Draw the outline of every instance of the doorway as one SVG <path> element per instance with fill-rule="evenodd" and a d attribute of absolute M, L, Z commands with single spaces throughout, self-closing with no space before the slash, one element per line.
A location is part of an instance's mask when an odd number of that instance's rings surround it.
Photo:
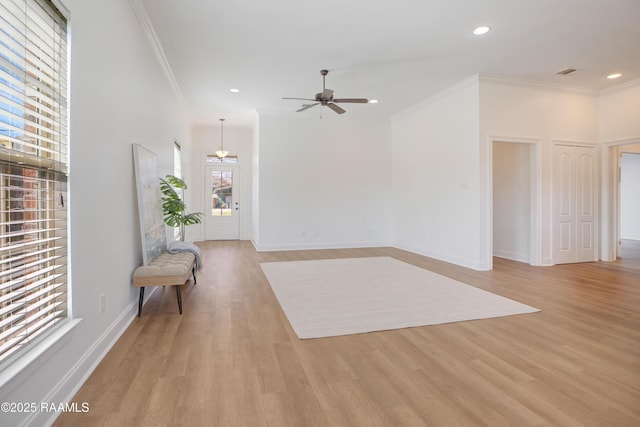
<path fill-rule="evenodd" d="M 626 140 L 608 143 L 603 146 L 602 154 L 603 156 L 603 170 L 602 177 L 603 181 L 602 218 L 602 240 L 601 259 L 605 261 L 612 261 L 616 259 L 620 256 L 621 232 L 620 228 L 621 216 L 621 181 L 623 174 L 628 177 L 629 168 L 626 174 L 622 170 L 621 159 L 623 154 L 630 153 L 640 153 L 640 140 L 635 140 Z M 637 196 L 633 196 L 629 200 L 637 199 Z M 632 188 L 637 188 L 636 183 Z"/>
<path fill-rule="evenodd" d="M 240 222 L 239 195 L 238 191 L 239 187 L 239 171 L 238 167 L 208 165 L 205 169 L 205 240 L 239 240 L 239 231 Z"/>
<path fill-rule="evenodd" d="M 619 256 L 622 251 L 622 245 L 631 241 L 640 241 L 640 197 L 638 197 L 638 183 L 640 183 L 640 150 L 635 146 L 621 147 L 621 152 L 619 158 L 619 221 L 619 234 L 617 255 Z"/>
<path fill-rule="evenodd" d="M 622 152 L 620 158 L 620 194 L 619 198 L 620 212 L 620 239 L 640 240 L 640 199 L 638 189 L 640 182 L 640 153 Z"/>
<path fill-rule="evenodd" d="M 499 257 L 541 266 L 541 234 L 540 223 L 541 219 L 540 194 L 540 140 L 517 138 L 492 138 L 492 240 L 492 256 Z"/>
<path fill-rule="evenodd" d="M 529 263 L 531 255 L 530 247 L 531 235 L 530 202 L 531 196 L 530 185 L 530 154 L 528 145 L 500 142 L 495 142 L 493 148 L 493 256 Z"/>

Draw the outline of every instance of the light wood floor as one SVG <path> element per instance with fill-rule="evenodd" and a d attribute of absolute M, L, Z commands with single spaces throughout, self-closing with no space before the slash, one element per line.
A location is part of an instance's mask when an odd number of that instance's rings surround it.
<path fill-rule="evenodd" d="M 195 286 L 190 282 L 183 287 L 184 315 L 179 316 L 173 288 L 159 289 L 74 398 L 74 402 L 89 402 L 90 412 L 62 414 L 55 426 L 357 426 L 640 426 L 640 244 L 625 241 L 621 258 L 615 262 L 536 267 L 496 258 L 493 272 L 477 272 L 391 248 L 257 253 L 249 241 L 202 243 L 206 269 Z M 261 261 L 373 256 L 388 255 L 541 309 L 540 313 L 322 339 L 299 340 L 293 333 L 260 268 Z"/>

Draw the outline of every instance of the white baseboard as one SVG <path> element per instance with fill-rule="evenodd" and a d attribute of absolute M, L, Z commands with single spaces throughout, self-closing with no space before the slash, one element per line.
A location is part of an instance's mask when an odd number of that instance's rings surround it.
<path fill-rule="evenodd" d="M 89 349 L 75 364 L 71 369 L 46 396 L 43 400 L 45 402 L 71 402 L 74 396 L 86 381 L 109 351 L 137 316 L 137 301 L 128 305 L 124 310 L 95 342 Z M 25 426 L 47 426 L 52 424 L 60 414 L 54 412 L 50 413 L 38 411 L 21 424 Z"/>
<path fill-rule="evenodd" d="M 515 252 L 496 249 L 494 247 L 494 252 L 493 256 L 506 259 L 529 264 L 531 259 L 524 254 L 515 253 Z"/>
<path fill-rule="evenodd" d="M 454 264 L 480 271 L 486 271 L 491 270 L 491 265 L 476 262 L 475 260 L 471 260 L 460 258 L 423 250 L 419 248 L 402 245 L 394 245 L 387 241 L 371 242 L 340 242 L 317 244 L 290 244 L 260 245 L 252 240 L 252 243 L 258 252 L 298 250 L 329 249 L 360 248 L 387 247 L 392 247 Z"/>
<path fill-rule="evenodd" d="M 464 258 L 456 257 L 419 248 L 406 245 L 393 245 L 393 247 L 411 252 L 417 254 L 454 264 L 464 267 L 479 271 L 486 271 L 491 270 L 491 266 L 484 263 L 477 262 L 476 260 L 471 260 Z"/>
<path fill-rule="evenodd" d="M 258 245 L 255 241 L 251 241 L 258 252 L 280 251 L 299 250 L 330 249 L 361 248 L 386 247 L 390 246 L 390 242 L 343 242 L 321 243 L 299 243 L 285 244 L 263 245 Z"/>

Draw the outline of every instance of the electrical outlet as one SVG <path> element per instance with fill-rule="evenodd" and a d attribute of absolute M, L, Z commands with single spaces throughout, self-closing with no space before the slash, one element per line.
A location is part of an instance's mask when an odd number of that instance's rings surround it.
<path fill-rule="evenodd" d="M 106 299 L 105 294 L 101 294 L 100 297 L 100 310 L 101 312 L 105 312 L 106 308 Z"/>

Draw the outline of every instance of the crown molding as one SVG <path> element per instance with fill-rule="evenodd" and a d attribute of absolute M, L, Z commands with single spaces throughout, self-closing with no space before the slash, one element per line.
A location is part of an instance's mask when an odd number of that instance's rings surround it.
<path fill-rule="evenodd" d="M 490 82 L 515 86 L 536 88 L 560 91 L 594 96 L 598 96 L 600 93 L 599 91 L 582 87 L 574 87 L 548 82 L 543 82 L 508 76 L 489 74 L 479 74 L 478 77 L 481 82 Z"/>
<path fill-rule="evenodd" d="M 605 95 L 632 88 L 640 87 L 640 79 L 636 79 L 628 82 L 623 83 L 604 89 L 600 92 L 600 94 Z"/>
<path fill-rule="evenodd" d="M 152 49 L 180 104 L 185 111 L 188 111 L 187 105 L 174 74 L 165 54 L 160 41 L 154 29 L 154 28 L 141 0 L 128 0 L 150 44 Z"/>

